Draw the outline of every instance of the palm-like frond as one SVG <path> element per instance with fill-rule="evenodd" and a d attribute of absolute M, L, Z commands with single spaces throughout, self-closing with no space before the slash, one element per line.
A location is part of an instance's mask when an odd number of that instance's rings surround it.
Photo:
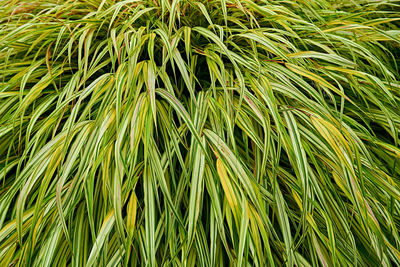
<path fill-rule="evenodd" d="M 398 68 L 400 53 L 400 6 L 398 1 L 310 1 L 142 0 L 113 1 L 109 0 L 32 1 L 6 0 L 0 6 L 0 255 L 0 266 L 237 266 L 311 266 L 400 265 L 400 181 L 399 177 L 400 83 Z"/>

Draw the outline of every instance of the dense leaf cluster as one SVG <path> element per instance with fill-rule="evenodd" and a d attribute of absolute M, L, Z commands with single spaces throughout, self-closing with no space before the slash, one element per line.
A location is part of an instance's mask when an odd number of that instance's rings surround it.
<path fill-rule="evenodd" d="M 400 1 L 294 0 L 124 0 L 38 0 L 32 1 L 2 0 L 0 8 L 0 266 L 363 266 L 400 265 L 400 170 L 399 166 L 400 96 L 400 22 Z"/>

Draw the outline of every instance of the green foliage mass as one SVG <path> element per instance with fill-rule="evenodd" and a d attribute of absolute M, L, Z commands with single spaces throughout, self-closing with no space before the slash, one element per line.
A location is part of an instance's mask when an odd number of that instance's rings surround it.
<path fill-rule="evenodd" d="M 400 265 L 400 148 L 399 144 L 400 118 L 400 1 L 324 0 L 124 0 L 2 0 L 0 4 L 0 266 L 383 266 Z"/>

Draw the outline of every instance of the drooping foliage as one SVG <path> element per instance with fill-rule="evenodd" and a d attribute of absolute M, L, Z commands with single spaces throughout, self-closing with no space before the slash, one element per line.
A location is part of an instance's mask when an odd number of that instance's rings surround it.
<path fill-rule="evenodd" d="M 400 1 L 284 0 L 129 0 L 123 1 L 101 0 L 2 0 L 0 7 L 0 266 L 363 266 L 400 265 L 400 149 L 399 145 L 400 117 L 400 12 Z"/>

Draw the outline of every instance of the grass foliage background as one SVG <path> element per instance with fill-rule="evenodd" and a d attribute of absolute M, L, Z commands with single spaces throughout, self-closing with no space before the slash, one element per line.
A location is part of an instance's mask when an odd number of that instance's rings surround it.
<path fill-rule="evenodd" d="M 102 0 L 36 1 L 2 0 L 0 9 L 0 266 L 275 266 L 381 266 L 400 265 L 400 180 L 399 176 L 400 78 L 398 66 L 400 55 L 400 1 L 294 0 L 215 0 L 205 1 L 183 0 Z"/>

